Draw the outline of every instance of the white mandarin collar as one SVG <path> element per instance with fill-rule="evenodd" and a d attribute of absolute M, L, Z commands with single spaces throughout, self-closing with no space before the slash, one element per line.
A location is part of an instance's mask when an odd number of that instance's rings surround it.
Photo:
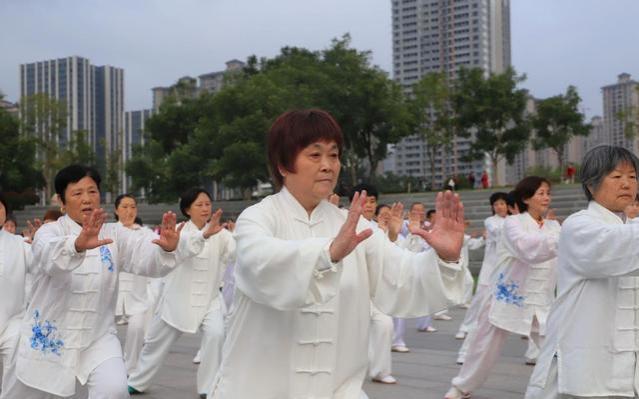
<path fill-rule="evenodd" d="M 308 213 L 304 207 L 299 202 L 288 190 L 285 186 L 280 191 L 277 195 L 280 195 L 290 211 L 294 219 L 309 225 L 313 225 L 322 221 L 325 214 L 325 210 L 326 206 L 334 206 L 323 200 L 314 208 L 309 217 Z"/>
<path fill-rule="evenodd" d="M 596 214 L 602 217 L 606 223 L 613 224 L 623 224 L 626 222 L 619 215 L 611 211 L 603 206 L 594 200 L 589 202 L 588 207 L 588 211 Z"/>
<path fill-rule="evenodd" d="M 65 216 L 61 219 L 60 219 L 64 228 L 64 231 L 75 235 L 79 235 L 80 234 L 82 230 L 82 226 L 80 225 L 67 215 L 63 215 Z"/>

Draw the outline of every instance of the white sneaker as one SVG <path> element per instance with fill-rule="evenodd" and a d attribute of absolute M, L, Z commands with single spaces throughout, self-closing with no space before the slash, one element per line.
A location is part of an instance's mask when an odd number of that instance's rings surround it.
<path fill-rule="evenodd" d="M 195 364 L 200 364 L 201 362 L 200 353 L 199 349 L 196 355 L 193 359 L 192 362 Z"/>
<path fill-rule="evenodd" d="M 455 336 L 455 339 L 458 340 L 464 340 L 466 336 L 466 333 L 462 331 L 458 331 Z"/>
<path fill-rule="evenodd" d="M 397 382 L 397 380 L 392 376 L 391 375 L 381 376 L 377 375 L 379 376 L 372 378 L 373 383 L 374 382 L 386 384 L 396 384 Z"/>
<path fill-rule="evenodd" d="M 429 326 L 424 329 L 418 329 L 418 332 L 434 332 L 438 331 L 437 329 L 431 326 Z"/>
<path fill-rule="evenodd" d="M 470 304 L 469 303 L 465 303 L 458 306 L 463 309 L 468 309 L 470 308 Z"/>
<path fill-rule="evenodd" d="M 449 390 L 446 394 L 445 393 L 444 399 L 468 399 L 471 397 L 470 393 L 465 393 L 453 386 Z"/>
<path fill-rule="evenodd" d="M 126 317 L 122 316 L 116 321 L 116 325 L 124 325 L 128 324 L 128 319 Z"/>
<path fill-rule="evenodd" d="M 398 346 L 393 346 L 391 347 L 391 351 L 394 352 L 405 353 L 410 352 L 409 348 L 405 347 L 407 346 L 400 345 L 396 345 Z"/>
<path fill-rule="evenodd" d="M 452 320 L 452 317 L 447 314 L 443 313 L 445 314 L 436 314 L 431 317 L 435 320 L 449 321 Z"/>

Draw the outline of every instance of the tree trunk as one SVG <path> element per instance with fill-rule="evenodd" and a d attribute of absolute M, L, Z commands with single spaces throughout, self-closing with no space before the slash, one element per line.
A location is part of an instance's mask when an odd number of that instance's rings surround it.
<path fill-rule="evenodd" d="M 560 182 L 563 182 L 564 168 L 564 146 L 560 146 L 556 148 L 554 148 L 554 149 L 557 155 L 559 168 L 560 176 Z"/>
<path fill-rule="evenodd" d="M 436 152 L 434 148 L 430 147 L 429 148 L 429 152 L 430 152 L 429 156 L 431 176 L 430 177 L 430 191 L 435 191 L 435 159 L 434 157 Z"/>
<path fill-rule="evenodd" d="M 500 157 L 496 155 L 490 154 L 491 159 L 493 172 L 492 181 L 489 181 L 489 187 L 493 187 L 499 182 L 498 167 L 498 163 L 500 159 Z"/>

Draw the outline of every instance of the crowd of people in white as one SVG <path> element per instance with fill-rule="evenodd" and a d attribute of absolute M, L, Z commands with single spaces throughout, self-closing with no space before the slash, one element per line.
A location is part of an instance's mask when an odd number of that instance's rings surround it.
<path fill-rule="evenodd" d="M 107 216 L 101 205 L 99 174 L 92 168 L 75 164 L 62 169 L 55 177 L 55 190 L 62 203 L 61 213 L 49 213 L 43 223 L 34 222 L 23 236 L 0 230 L 0 351 L 3 367 L 0 399 L 45 399 L 75 396 L 77 384 L 87 385 L 89 399 L 119 399 L 148 391 L 172 346 L 182 334 L 202 332 L 196 388 L 201 397 L 216 399 L 364 399 L 363 380 L 394 384 L 391 352 L 410 352 L 405 338 L 406 320 L 416 318 L 419 331 L 434 332 L 433 319 L 449 319 L 446 309 L 460 305 L 468 310 L 455 338 L 463 340 L 457 360 L 461 367 L 444 399 L 468 398 L 485 382 L 510 332 L 529 339 L 525 362 L 535 366 L 526 394 L 527 399 L 605 398 L 638 397 L 639 381 L 639 231 L 637 187 L 638 158 L 626 149 L 609 146 L 594 147 L 584 158 L 579 174 L 588 206 L 560 223 L 551 208 L 551 183 L 543 177 L 527 176 L 510 192 L 492 192 L 488 199 L 493 215 L 485 220 L 483 230 L 469 235 L 460 196 L 449 191 L 438 194 L 432 211 L 416 201 L 405 211 L 402 203 L 379 204 L 376 187 L 364 184 L 354 187 L 346 208 L 333 193 L 339 175 L 343 141 L 340 128 L 330 114 L 317 109 L 284 112 L 273 124 L 267 138 L 269 168 L 279 192 L 244 210 L 235 223 L 222 223 L 222 210 L 213 211 L 211 196 L 203 187 L 183 192 L 179 205 L 186 222 L 178 224 L 176 215 L 168 211 L 155 231 L 143 226 L 137 215 L 136 197 L 124 193 L 115 200 L 116 223 L 106 223 Z M 486 249 L 477 282 L 469 271 L 469 250 Z M 116 323 L 128 325 L 123 349 L 117 336 Z M 9 207 L 0 194 L 0 226 L 6 221 Z"/>

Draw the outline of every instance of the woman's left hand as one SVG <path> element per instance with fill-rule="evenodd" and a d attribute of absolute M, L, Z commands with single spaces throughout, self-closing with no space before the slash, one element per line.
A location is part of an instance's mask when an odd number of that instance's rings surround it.
<path fill-rule="evenodd" d="M 440 258 L 446 261 L 454 262 L 459 260 L 464 237 L 464 209 L 458 195 L 446 190 L 446 193 L 439 192 L 436 199 L 436 206 L 435 221 L 432 230 L 428 231 L 420 228 L 413 231 L 411 233 L 421 236 L 437 253 Z"/>
<path fill-rule="evenodd" d="M 162 223 L 160 227 L 160 238 L 152 241 L 155 244 L 159 246 L 164 250 L 168 252 L 174 251 L 177 247 L 179 240 L 181 231 L 185 224 L 181 224 L 176 229 L 176 214 L 170 211 L 163 214 Z"/>

